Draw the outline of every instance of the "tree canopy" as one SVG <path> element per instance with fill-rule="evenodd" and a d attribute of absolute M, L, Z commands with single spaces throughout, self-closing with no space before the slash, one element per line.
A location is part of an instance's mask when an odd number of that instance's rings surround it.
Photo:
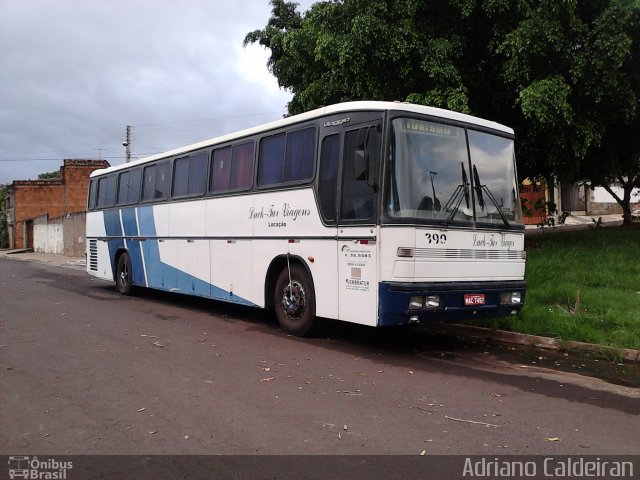
<path fill-rule="evenodd" d="M 57 171 L 45 172 L 37 175 L 39 180 L 56 179 L 60 178 L 60 170 L 55 170 Z"/>
<path fill-rule="evenodd" d="M 336 102 L 361 99 L 409 101 L 469 113 L 506 124 L 516 129 L 519 166 L 524 176 L 555 176 L 566 182 L 586 180 L 611 190 L 612 181 L 623 185 L 626 197 L 617 199 L 630 220 L 628 193 L 640 185 L 640 12 L 640 0 L 349 0 L 317 2 L 303 16 L 292 1 L 272 0 L 272 13 L 265 28 L 248 33 L 244 44 L 257 43 L 271 50 L 268 67 L 282 87 L 294 93 L 287 109 L 291 115 Z"/>

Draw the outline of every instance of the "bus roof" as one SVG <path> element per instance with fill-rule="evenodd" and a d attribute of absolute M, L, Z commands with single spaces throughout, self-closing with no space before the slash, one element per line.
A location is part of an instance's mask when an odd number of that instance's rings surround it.
<path fill-rule="evenodd" d="M 337 114 L 342 112 L 363 111 L 403 111 L 439 117 L 488 128 L 510 134 L 514 133 L 512 129 L 501 124 L 470 115 L 439 108 L 402 102 L 368 101 L 354 101 L 330 105 L 296 115 L 210 139 L 140 159 L 127 163 L 93 171 L 90 176 L 93 177 L 161 159 L 176 156 L 218 144 L 253 135 L 270 130 L 328 115 Z"/>

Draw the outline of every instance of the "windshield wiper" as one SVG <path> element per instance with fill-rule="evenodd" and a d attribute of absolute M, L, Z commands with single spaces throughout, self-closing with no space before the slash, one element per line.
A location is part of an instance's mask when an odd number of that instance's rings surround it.
<path fill-rule="evenodd" d="M 496 208 L 505 226 L 510 227 L 510 224 L 507 219 L 502 209 L 491 192 L 486 185 L 482 185 L 480 181 L 477 169 L 474 163 L 472 173 L 473 173 L 474 187 L 475 194 L 482 211 L 484 212 L 486 204 L 484 199 L 483 192 L 486 193 L 487 197 L 489 198 Z"/>
<path fill-rule="evenodd" d="M 445 227 L 452 221 L 459 209 L 463 199 L 464 199 L 468 210 L 470 206 L 469 199 L 469 183 L 463 161 L 461 162 L 462 184 L 458 185 L 451 197 L 444 206 L 443 211 L 450 210 L 450 214 L 445 221 Z"/>

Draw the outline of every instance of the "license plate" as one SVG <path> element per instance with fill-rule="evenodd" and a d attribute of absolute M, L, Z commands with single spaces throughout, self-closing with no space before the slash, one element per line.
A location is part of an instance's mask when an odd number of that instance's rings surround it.
<path fill-rule="evenodd" d="M 464 304 L 465 306 L 469 306 L 484 305 L 485 303 L 485 294 L 465 294 L 464 297 Z"/>

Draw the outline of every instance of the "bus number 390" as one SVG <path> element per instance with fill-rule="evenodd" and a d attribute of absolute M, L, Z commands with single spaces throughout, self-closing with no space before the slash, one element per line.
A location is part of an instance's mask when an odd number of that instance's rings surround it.
<path fill-rule="evenodd" d="M 436 234 L 426 233 L 425 236 L 428 243 L 429 244 L 443 245 L 446 244 L 447 239 L 446 234 Z"/>

